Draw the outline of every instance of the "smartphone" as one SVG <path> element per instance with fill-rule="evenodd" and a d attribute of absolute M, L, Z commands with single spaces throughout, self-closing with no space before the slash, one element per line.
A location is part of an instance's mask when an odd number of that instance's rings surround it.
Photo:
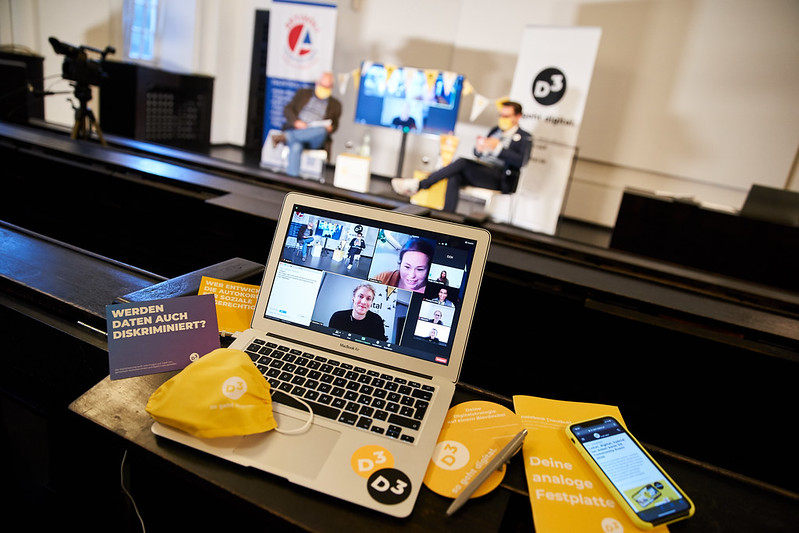
<path fill-rule="evenodd" d="M 688 518 L 694 514 L 694 504 L 631 434 L 613 417 L 607 416 L 592 420 L 571 424 L 566 429 L 568 438 L 597 474 L 628 516 L 639 528 L 646 529 Z"/>

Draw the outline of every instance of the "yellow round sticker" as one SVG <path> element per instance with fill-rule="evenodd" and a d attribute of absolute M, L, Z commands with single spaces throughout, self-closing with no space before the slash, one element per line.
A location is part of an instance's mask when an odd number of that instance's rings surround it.
<path fill-rule="evenodd" d="M 392 454 L 386 449 L 381 446 L 375 445 L 366 445 L 356 450 L 351 457 L 351 466 L 356 473 L 363 477 L 368 478 L 374 471 L 386 468 L 392 468 L 394 465 L 394 459 Z"/>
<path fill-rule="evenodd" d="M 472 401 L 456 405 L 449 410 L 424 480 L 424 484 L 433 491 L 443 496 L 455 498 L 491 460 L 523 427 L 521 418 L 512 411 L 499 404 L 483 401 Z M 503 466 L 487 478 L 485 482 L 476 490 L 472 497 L 481 496 L 491 491 L 501 483 L 505 473 L 505 466 Z"/>

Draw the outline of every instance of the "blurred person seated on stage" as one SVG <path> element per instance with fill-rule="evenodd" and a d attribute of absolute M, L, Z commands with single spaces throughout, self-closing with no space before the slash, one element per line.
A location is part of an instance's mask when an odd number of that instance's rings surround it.
<path fill-rule="evenodd" d="M 310 149 L 314 150 L 324 148 L 329 152 L 330 135 L 338 128 L 342 108 L 341 104 L 332 94 L 334 79 L 332 72 L 325 72 L 317 80 L 313 89 L 308 88 L 298 90 L 284 109 L 284 115 L 286 119 L 283 132 L 272 136 L 272 142 L 275 147 L 279 144 L 286 144 L 289 149 L 287 168 L 286 173 L 294 177 L 299 175 L 301 157 L 303 149 Z"/>
<path fill-rule="evenodd" d="M 491 129 L 486 137 L 478 136 L 474 150 L 474 158 L 460 158 L 448 165 L 432 173 L 421 181 L 414 178 L 394 178 L 391 183 L 396 193 L 406 196 L 412 196 L 422 189 L 426 189 L 443 179 L 448 178 L 444 207 L 444 211 L 455 212 L 457 206 L 460 188 L 469 186 L 500 191 L 504 194 L 514 193 L 519 181 L 520 170 L 528 161 L 532 149 L 533 141 L 531 134 L 519 127 L 519 121 L 522 117 L 522 107 L 518 102 L 506 101 L 502 102 L 497 126 Z"/>

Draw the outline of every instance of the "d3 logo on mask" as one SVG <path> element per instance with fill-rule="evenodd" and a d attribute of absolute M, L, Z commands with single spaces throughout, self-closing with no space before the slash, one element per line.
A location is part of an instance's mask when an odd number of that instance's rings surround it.
<path fill-rule="evenodd" d="M 223 395 L 232 400 L 239 400 L 247 391 L 247 384 L 245 380 L 236 376 L 234 376 L 227 379 L 222 386 L 222 391 Z"/>

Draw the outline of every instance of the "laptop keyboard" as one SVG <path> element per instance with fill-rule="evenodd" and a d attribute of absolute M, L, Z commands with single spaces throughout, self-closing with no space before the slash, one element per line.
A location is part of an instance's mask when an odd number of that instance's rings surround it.
<path fill-rule="evenodd" d="M 300 397 L 310 405 L 315 415 L 334 420 L 344 424 L 409 443 L 413 443 L 435 392 L 435 387 L 372 369 L 365 368 L 260 339 L 255 339 L 245 350 L 270 384 L 273 401 L 307 411 L 306 407 L 293 397 Z"/>

